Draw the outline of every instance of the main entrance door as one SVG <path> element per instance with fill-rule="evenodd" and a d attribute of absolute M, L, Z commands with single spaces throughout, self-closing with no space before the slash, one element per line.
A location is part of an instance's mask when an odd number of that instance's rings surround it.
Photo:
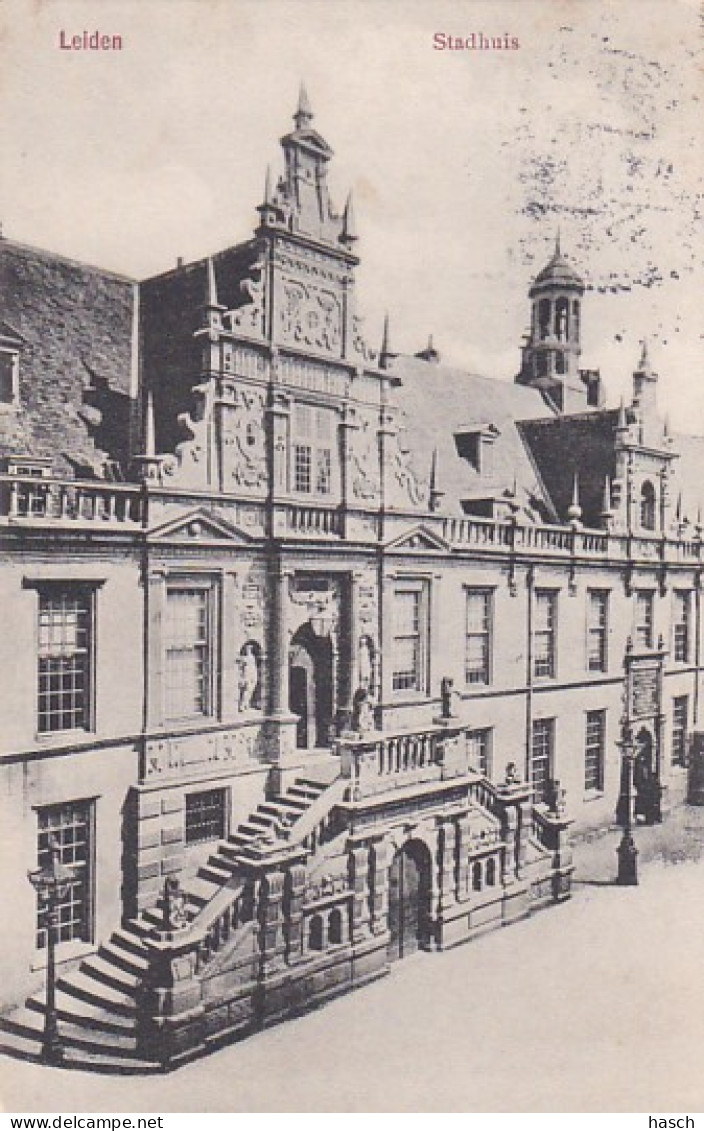
<path fill-rule="evenodd" d="M 410 841 L 396 854 L 390 868 L 389 879 L 389 924 L 390 936 L 388 952 L 390 960 L 394 961 L 413 953 L 428 942 L 429 932 L 431 882 L 431 868 L 430 855 L 426 846 L 420 841 Z"/>
<path fill-rule="evenodd" d="M 289 677 L 289 705 L 292 713 L 298 715 L 297 734 L 297 746 L 304 748 L 324 747 L 328 745 L 333 714 L 332 646 L 329 637 L 317 637 L 307 621 L 294 636 L 291 643 Z"/>

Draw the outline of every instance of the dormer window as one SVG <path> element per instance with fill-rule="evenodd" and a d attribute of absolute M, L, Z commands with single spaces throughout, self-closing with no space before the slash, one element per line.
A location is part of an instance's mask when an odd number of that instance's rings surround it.
<path fill-rule="evenodd" d="M 477 473 L 489 477 L 493 471 L 493 446 L 500 433 L 497 427 L 492 424 L 478 424 L 460 429 L 455 434 L 455 442 L 458 455 L 469 463 Z"/>
<path fill-rule="evenodd" d="M 0 346 L 0 406 L 11 406 L 17 404 L 19 399 L 19 352 L 15 349 Z"/>

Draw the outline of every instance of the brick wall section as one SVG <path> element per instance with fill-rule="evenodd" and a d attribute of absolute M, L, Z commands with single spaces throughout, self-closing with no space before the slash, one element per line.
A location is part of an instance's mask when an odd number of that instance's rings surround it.
<path fill-rule="evenodd" d="M 202 349 L 192 336 L 203 324 L 203 309 L 207 293 L 207 260 L 203 259 L 145 281 L 140 286 L 140 346 L 143 370 L 143 390 L 151 389 L 154 397 L 157 451 L 170 453 L 185 435 L 178 423 L 178 415 L 193 409 L 192 387 L 199 381 Z M 253 242 L 230 248 L 213 256 L 218 302 L 229 310 L 241 306 L 245 300 L 240 284 L 257 252 Z"/>
<path fill-rule="evenodd" d="M 52 458 L 55 472 L 66 475 L 100 464 L 103 452 L 113 459 L 125 459 L 129 440 L 131 352 L 132 348 L 133 284 L 128 279 L 5 240 L 0 240 L 0 300 L 3 319 L 24 341 L 20 356 L 20 409 L 3 408 L 0 412 L 0 457 L 18 454 Z"/>

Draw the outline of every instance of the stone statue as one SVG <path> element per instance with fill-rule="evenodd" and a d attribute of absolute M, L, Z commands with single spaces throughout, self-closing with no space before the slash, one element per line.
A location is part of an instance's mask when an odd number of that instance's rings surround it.
<path fill-rule="evenodd" d="M 174 876 L 168 876 L 164 882 L 163 895 L 163 916 L 164 930 L 172 931 L 181 929 L 189 924 L 186 909 L 186 897 L 180 886 L 178 878 Z"/>
<path fill-rule="evenodd" d="M 521 780 L 516 763 L 512 761 L 507 763 L 505 773 L 505 785 L 513 785 L 520 784 Z"/>
<path fill-rule="evenodd" d="M 351 729 L 360 733 L 365 733 L 375 729 L 374 706 L 371 696 L 367 688 L 360 686 L 355 692 L 353 699 Z"/>
<path fill-rule="evenodd" d="M 373 683 L 373 648 L 372 643 L 368 636 L 362 636 L 359 643 L 359 679 L 361 687 L 371 690 Z"/>
<path fill-rule="evenodd" d="M 254 705 L 254 700 L 259 683 L 259 668 L 256 655 L 252 644 L 246 644 L 243 649 L 239 661 L 240 670 L 239 675 L 239 712 L 244 712 L 252 709 Z"/>
<path fill-rule="evenodd" d="M 448 676 L 444 676 L 441 681 L 441 719 L 449 719 L 453 717 L 453 709 L 454 680 Z"/>

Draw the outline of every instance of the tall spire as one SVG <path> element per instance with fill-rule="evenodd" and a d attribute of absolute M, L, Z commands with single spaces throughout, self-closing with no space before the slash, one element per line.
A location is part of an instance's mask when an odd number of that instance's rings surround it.
<path fill-rule="evenodd" d="M 554 254 L 555 258 L 561 257 L 561 238 L 560 227 L 559 224 L 556 231 L 555 244 L 555 249 Z"/>
<path fill-rule="evenodd" d="M 263 204 L 267 205 L 271 203 L 271 168 L 268 164 L 266 168 L 264 195 Z"/>
<path fill-rule="evenodd" d="M 213 259 L 210 255 L 207 260 L 207 281 L 206 304 L 209 307 L 218 307 L 218 302 L 216 280 Z"/>
<path fill-rule="evenodd" d="M 343 214 L 341 238 L 342 242 L 353 242 L 358 238 L 357 235 L 355 219 L 352 198 L 352 190 L 348 194 Z"/>
<path fill-rule="evenodd" d="M 382 368 L 387 368 L 389 364 L 397 355 L 392 352 L 390 344 L 389 315 L 387 311 L 384 318 L 382 341 L 379 359 L 379 366 Z"/>
<path fill-rule="evenodd" d="M 638 368 L 639 372 L 650 372 L 651 366 L 649 356 L 648 342 L 647 338 L 643 338 L 641 345 L 641 353 Z"/>
<path fill-rule="evenodd" d="M 295 125 L 297 130 L 302 130 L 308 126 L 313 117 L 307 92 L 304 83 L 301 82 L 299 91 L 298 106 L 294 118 Z"/>
<path fill-rule="evenodd" d="M 149 388 L 147 395 L 147 399 L 145 419 L 145 456 L 152 458 L 156 455 L 155 420 L 153 393 Z"/>

